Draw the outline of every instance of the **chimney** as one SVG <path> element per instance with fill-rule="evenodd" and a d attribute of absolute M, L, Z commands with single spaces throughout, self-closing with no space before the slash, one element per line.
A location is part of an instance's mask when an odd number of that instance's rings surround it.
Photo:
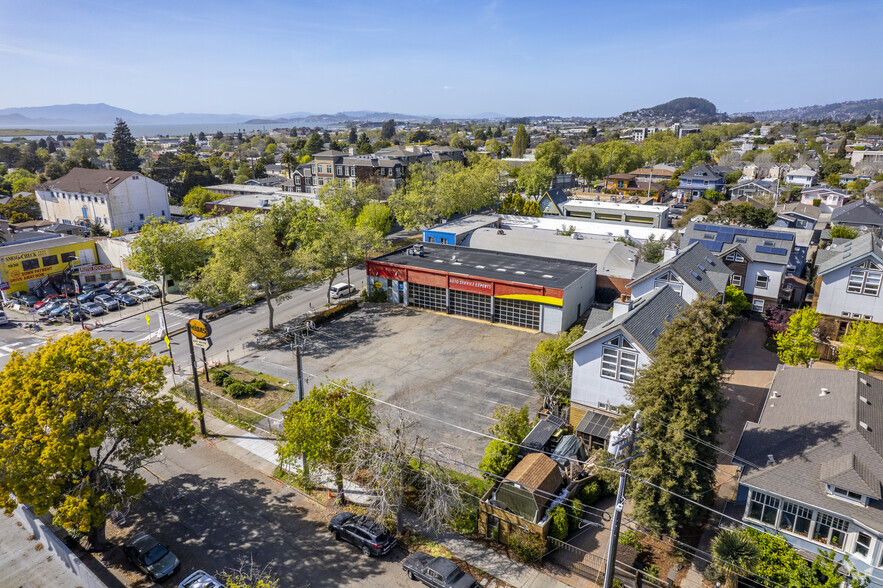
<path fill-rule="evenodd" d="M 676 256 L 679 252 L 679 248 L 673 243 L 670 243 L 668 247 L 664 249 L 663 256 L 663 261 L 669 260 Z"/>
<path fill-rule="evenodd" d="M 614 319 L 628 312 L 632 309 L 632 303 L 631 296 L 626 294 L 622 294 L 620 298 L 614 301 L 612 310 Z"/>

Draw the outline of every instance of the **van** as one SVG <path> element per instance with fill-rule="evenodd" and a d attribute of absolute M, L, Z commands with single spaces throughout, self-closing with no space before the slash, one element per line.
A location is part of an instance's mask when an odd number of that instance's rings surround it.
<path fill-rule="evenodd" d="M 339 283 L 332 286 L 330 290 L 330 296 L 335 299 L 345 297 L 357 291 L 353 285 L 345 283 Z"/>
<path fill-rule="evenodd" d="M 0 326 L 5 325 L 9 323 L 7 316 L 4 311 L 0 311 Z"/>
<path fill-rule="evenodd" d="M 158 285 L 154 283 L 150 282 L 146 282 L 140 285 L 140 289 L 146 290 L 155 298 L 159 298 L 161 295 L 161 291 Z"/>

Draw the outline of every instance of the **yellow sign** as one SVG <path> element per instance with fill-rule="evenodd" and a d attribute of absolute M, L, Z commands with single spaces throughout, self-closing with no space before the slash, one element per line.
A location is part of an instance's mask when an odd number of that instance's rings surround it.
<path fill-rule="evenodd" d="M 209 324 L 199 319 L 191 319 L 188 323 L 190 333 L 198 339 L 205 339 L 211 335 L 211 328 Z"/>
<path fill-rule="evenodd" d="M 49 255 L 49 249 L 42 249 L 34 251 L 8 255 L 3 257 L 2 261 L 8 264 L 11 262 L 40 258 Z"/>
<path fill-rule="evenodd" d="M 374 284 L 375 288 L 380 289 L 384 286 L 383 285 L 380 281 L 375 281 Z"/>
<path fill-rule="evenodd" d="M 149 327 L 150 324 L 150 319 L 149 315 L 145 315 L 146 322 Z"/>
<path fill-rule="evenodd" d="M 170 348 L 170 340 L 168 336 L 166 335 L 164 338 L 164 340 L 166 344 L 167 348 Z"/>

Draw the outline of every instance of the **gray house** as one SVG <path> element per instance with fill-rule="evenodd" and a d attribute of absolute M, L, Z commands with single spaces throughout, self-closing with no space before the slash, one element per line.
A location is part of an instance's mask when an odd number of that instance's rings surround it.
<path fill-rule="evenodd" d="M 833 210 L 831 214 L 831 223 L 834 225 L 843 225 L 853 227 L 863 231 L 873 231 L 879 235 L 883 226 L 883 209 L 874 203 L 866 200 L 858 200 L 846 204 Z"/>

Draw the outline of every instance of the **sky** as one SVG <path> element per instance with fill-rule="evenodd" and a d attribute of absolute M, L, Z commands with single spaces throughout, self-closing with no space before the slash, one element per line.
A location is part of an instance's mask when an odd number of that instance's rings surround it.
<path fill-rule="evenodd" d="M 150 115 L 183 112 L 246 114 L 268 116 L 297 112 L 325 113 L 366 110 L 437 116 L 466 116 L 489 112 L 509 115 L 609 116 L 687 96 L 707 97 L 723 112 L 734 113 L 883 97 L 883 60 L 877 47 L 883 26 L 883 0 L 833 2 L 679 0 L 583 1 L 425 0 L 396 1 L 200 0 L 133 2 L 126 0 L 0 0 L 0 108 L 100 102 Z"/>

